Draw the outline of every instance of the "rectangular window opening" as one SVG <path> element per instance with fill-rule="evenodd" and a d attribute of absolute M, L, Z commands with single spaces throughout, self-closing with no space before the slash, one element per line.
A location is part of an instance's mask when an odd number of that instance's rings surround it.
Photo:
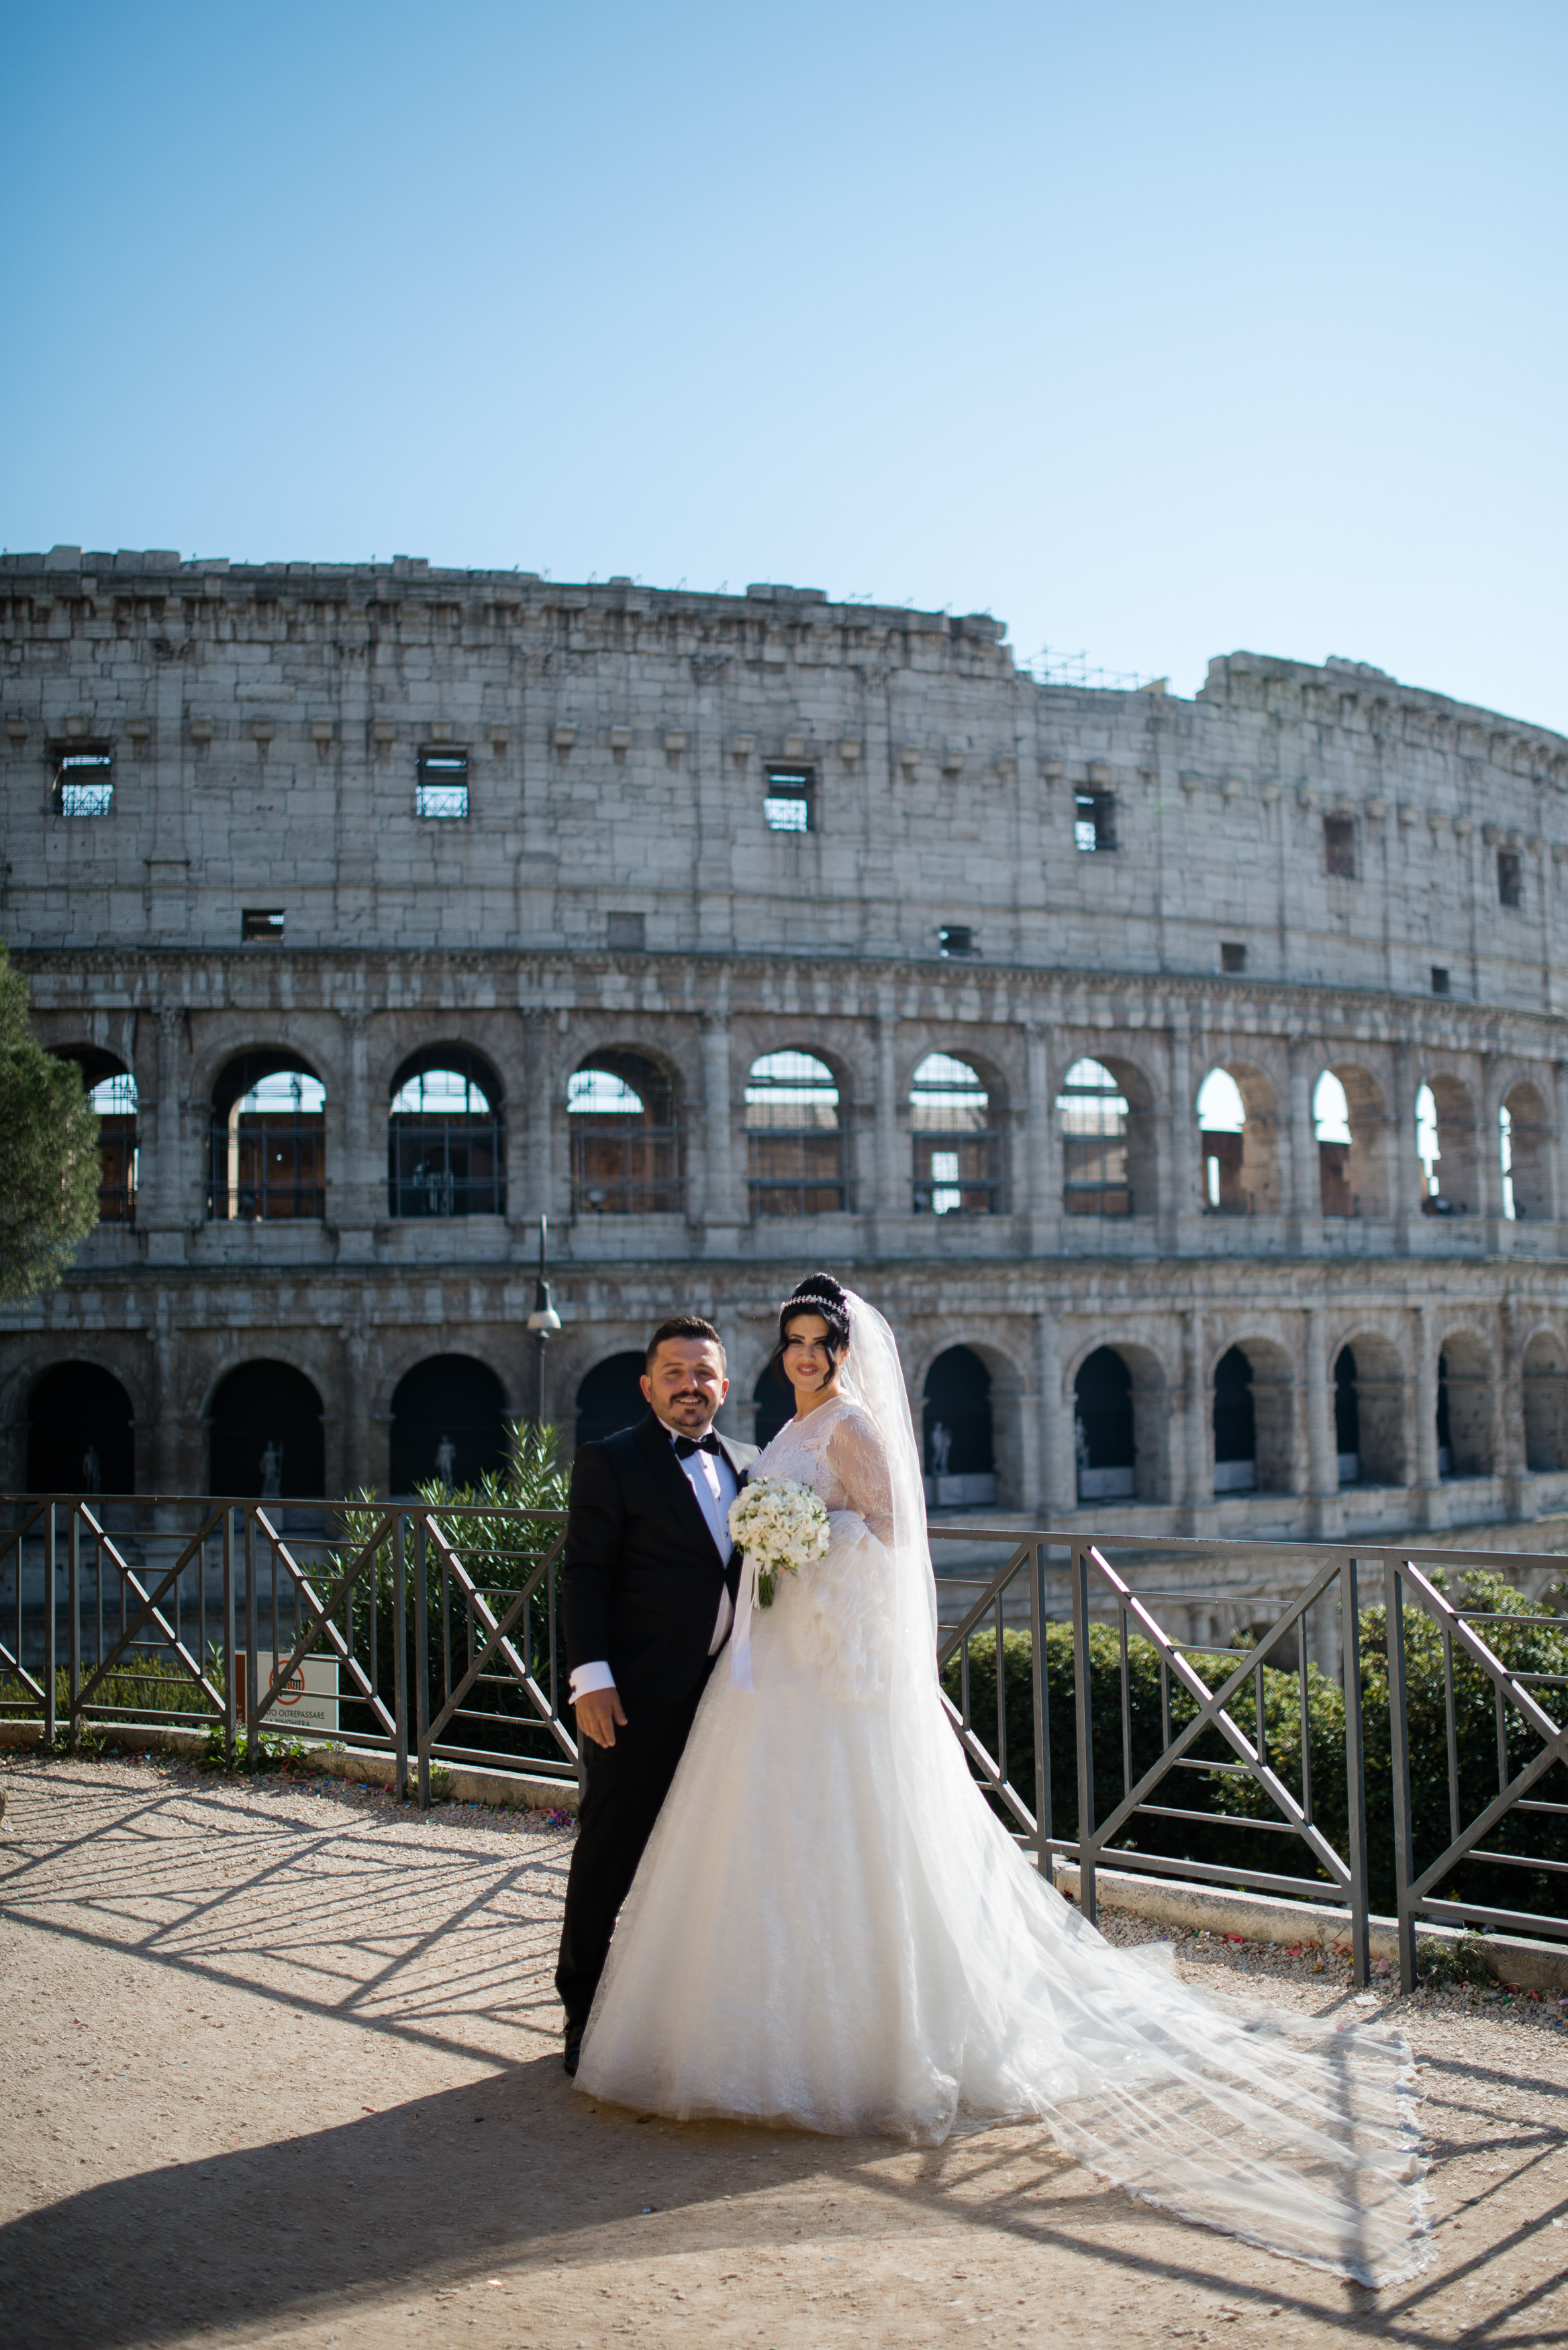
<path fill-rule="evenodd" d="M 1232 942 L 1220 942 L 1220 968 L 1222 972 L 1236 974 L 1244 972 L 1247 965 L 1247 949 L 1245 943 Z"/>
<path fill-rule="evenodd" d="M 972 957 L 976 951 L 972 927 L 959 925 L 948 925 L 940 928 L 937 934 L 939 955 L 945 959 L 958 959 Z"/>
<path fill-rule="evenodd" d="M 1430 971 L 1431 993 L 1437 996 L 1448 996 L 1450 993 L 1450 972 L 1447 967 L 1431 966 Z"/>
<path fill-rule="evenodd" d="M 764 821 L 770 830 L 800 834 L 812 830 L 812 798 L 815 784 L 815 769 L 808 767 L 770 767 L 765 771 Z"/>
<path fill-rule="evenodd" d="M 1518 910 L 1522 904 L 1522 861 L 1519 852 L 1504 849 L 1498 852 L 1497 868 L 1499 902 L 1505 908 Z"/>
<path fill-rule="evenodd" d="M 55 783 L 55 800 L 57 812 L 63 816 L 83 817 L 105 815 L 110 811 L 114 787 L 112 779 L 113 754 L 108 750 L 65 753 L 57 762 Z"/>
<path fill-rule="evenodd" d="M 1330 816 L 1324 818 L 1324 868 L 1327 875 L 1353 879 L 1356 875 L 1355 820 L 1350 816 Z"/>
<path fill-rule="evenodd" d="M 1075 794 L 1075 844 L 1078 851 L 1087 853 L 1114 851 L 1116 847 L 1116 802 L 1114 794 L 1098 791 L 1080 791 Z"/>
<path fill-rule="evenodd" d="M 646 916 L 641 912 L 609 912 L 607 918 L 607 943 L 612 949 L 642 950 L 646 944 Z"/>
<path fill-rule="evenodd" d="M 419 757 L 416 788 L 416 813 L 420 817 L 444 820 L 463 820 L 469 816 L 468 757 L 465 752 L 422 753 Z"/>
<path fill-rule="evenodd" d="M 244 909 L 242 912 L 242 941 L 281 941 L 284 936 L 286 917 L 284 910 Z"/>

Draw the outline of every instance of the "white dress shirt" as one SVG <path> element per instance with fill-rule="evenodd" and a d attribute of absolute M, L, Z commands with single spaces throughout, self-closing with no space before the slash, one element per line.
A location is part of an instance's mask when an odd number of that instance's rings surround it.
<path fill-rule="evenodd" d="M 739 1482 L 727 1458 L 722 1453 L 695 1450 L 678 1461 L 691 1488 L 722 1563 L 727 1565 L 733 1544 L 728 1530 L 728 1514 L 739 1491 Z M 570 1700 L 616 1686 L 607 1661 L 596 1660 L 580 1665 L 569 1673 Z M 730 1633 L 734 1612 L 727 1586 L 722 1589 L 719 1607 L 708 1653 L 716 1656 Z M 670 1430 L 672 1446 L 685 1431 Z"/>

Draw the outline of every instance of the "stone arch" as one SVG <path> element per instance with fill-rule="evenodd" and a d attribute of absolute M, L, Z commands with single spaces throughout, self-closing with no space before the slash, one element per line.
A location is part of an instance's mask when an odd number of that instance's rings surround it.
<path fill-rule="evenodd" d="M 1437 1370 L 1437 1413 L 1439 1474 L 1456 1477 L 1486 1476 L 1493 1473 L 1497 1463 L 1498 1407 L 1495 1361 L 1487 1342 L 1472 1330 L 1459 1326 L 1444 1334 L 1439 1340 Z"/>
<path fill-rule="evenodd" d="M 388 1213 L 396 1218 L 505 1213 L 506 1200 L 505 1122 L 503 1081 L 490 1056 L 465 1045 L 437 1042 L 406 1055 L 393 1070 L 388 1088 Z"/>
<path fill-rule="evenodd" d="M 1086 1346 L 1068 1370 L 1067 1389 L 1072 1401 L 1080 1507 L 1126 1501 L 1165 1502 L 1169 1491 L 1168 1388 L 1163 1365 L 1149 1347 L 1120 1339 Z M 1085 1484 L 1085 1470 L 1132 1471 L 1112 1480 L 1092 1474 Z M 1131 1461 L 1126 1458 L 1128 1419 L 1131 1429 Z"/>
<path fill-rule="evenodd" d="M 1253 1490 L 1277 1493 L 1293 1491 L 1296 1451 L 1293 1367 L 1287 1350 L 1273 1338 L 1249 1334 L 1218 1347 L 1210 1366 L 1210 1390 L 1211 1394 L 1216 1494 Z M 1221 1464 L 1229 1461 L 1251 1466 L 1253 1477 L 1221 1475 Z M 1250 1415 L 1251 1450 L 1240 1440 Z"/>
<path fill-rule="evenodd" d="M 1479 1211 L 1480 1201 L 1474 1102 L 1468 1086 L 1451 1074 L 1440 1072 L 1427 1078 L 1425 1089 L 1430 1094 L 1435 1128 L 1436 1155 L 1432 1164 L 1437 1189 L 1428 1191 L 1421 1202 L 1424 1213 L 1438 1215 L 1467 1215 Z"/>
<path fill-rule="evenodd" d="M 1384 1334 L 1363 1328 L 1351 1333 L 1335 1348 L 1330 1367 L 1330 1406 L 1334 1419 L 1340 1484 L 1400 1484 L 1407 1482 L 1405 1451 L 1404 1371 L 1396 1347 Z"/>
<path fill-rule="evenodd" d="M 999 1506 L 1022 1507 L 1025 1481 L 1024 1399 L 1027 1384 L 1012 1355 L 991 1336 L 961 1323 L 942 1332 L 928 1349 L 919 1374 L 915 1414 L 928 1480 L 932 1473 L 929 1432 L 947 1403 L 940 1392 L 933 1399 L 933 1372 L 949 1354 L 970 1356 L 982 1375 L 990 1418 L 992 1497 Z M 989 1506 L 983 1490 L 978 1487 L 956 1495 L 955 1503 L 965 1507 Z M 955 1439 L 949 1461 L 970 1457 L 967 1448 L 961 1456 Z M 983 1478 L 986 1470 L 961 1472 Z M 971 1389 L 979 1388 L 981 1380 L 972 1379 Z M 950 1469 L 950 1475 L 961 1474 L 956 1466 Z"/>
<path fill-rule="evenodd" d="M 326 1216 L 326 1084 L 312 1063 L 295 1046 L 259 1045 L 225 1058 L 212 1081 L 207 1211 L 210 1222 L 319 1221 Z"/>
<path fill-rule="evenodd" d="M 476 1485 L 483 1473 L 501 1471 L 506 1463 L 507 1432 L 505 1389 L 496 1371 L 480 1357 L 464 1353 L 444 1352 L 424 1357 L 402 1374 L 392 1394 L 389 1440 L 389 1491 L 396 1496 L 413 1495 L 420 1486 L 436 1481 L 455 1486 Z"/>
<path fill-rule="evenodd" d="M 27 1394 L 26 1491 L 36 1493 L 51 1492 L 120 1495 L 135 1493 L 135 1418 L 130 1396 L 120 1379 L 109 1368 L 89 1360 L 75 1358 L 46 1367 L 32 1378 Z"/>
<path fill-rule="evenodd" d="M 981 1055 L 966 1058 L 941 1047 L 925 1053 L 913 1066 L 900 1107 L 909 1118 L 911 1139 L 913 1202 L 916 1213 L 993 1213 L 1003 1208 L 1003 1139 L 1007 1119 L 1005 1095 L 1000 1095 L 992 1067 Z"/>
<path fill-rule="evenodd" d="M 1352 1062 L 1335 1062 L 1318 1073 L 1311 1098 L 1318 1159 L 1320 1212 L 1325 1217 L 1378 1216 L 1386 1212 L 1386 1157 L 1385 1144 L 1385 1105 L 1381 1089 L 1368 1070 Z M 1343 1108 L 1331 1089 L 1334 1086 L 1343 1097 Z"/>
<path fill-rule="evenodd" d="M 646 1357 L 643 1350 L 622 1349 L 602 1357 L 585 1371 L 577 1382 L 575 1398 L 574 1451 L 587 1442 L 598 1441 L 642 1420 L 649 1409 L 640 1388 Z"/>
<path fill-rule="evenodd" d="M 997 1490 L 995 1438 L 990 1367 L 977 1349 L 961 1343 L 945 1347 L 930 1363 L 924 1380 L 922 1452 L 929 1500 L 935 1506 L 971 1506 L 994 1502 Z"/>
<path fill-rule="evenodd" d="M 1214 1063 L 1198 1090 L 1203 1207 L 1210 1213 L 1278 1214 L 1280 1206 L 1277 1097 L 1272 1083 L 1259 1067 L 1242 1059 L 1232 1058 Z M 1229 1079 L 1241 1098 L 1242 1124 L 1234 1131 L 1229 1119 L 1210 1130 L 1203 1118 L 1205 1090 L 1217 1075 Z"/>
<path fill-rule="evenodd" d="M 1524 1449 L 1527 1470 L 1535 1473 L 1568 1471 L 1568 1350 L 1557 1331 L 1547 1328 L 1535 1331 L 1524 1347 L 1521 1367 Z"/>
<path fill-rule="evenodd" d="M 748 1206 L 752 1218 L 842 1212 L 847 1202 L 847 1105 L 842 1071 L 832 1057 L 799 1045 L 776 1045 L 752 1057 L 741 1089 L 747 1159 Z"/>
<path fill-rule="evenodd" d="M 577 1054 L 568 1079 L 566 1118 L 573 1216 L 678 1214 L 683 1200 L 683 1094 L 677 1065 L 665 1053 L 640 1044 L 599 1045 Z"/>
<path fill-rule="evenodd" d="M 208 1407 L 210 1465 L 209 1491 L 218 1496 L 313 1499 L 323 1498 L 326 1480 L 322 1397 L 314 1381 L 293 1365 L 264 1357 L 240 1362 L 218 1378 Z"/>
<path fill-rule="evenodd" d="M 1522 1079 L 1510 1087 L 1499 1107 L 1498 1121 L 1503 1212 L 1511 1220 L 1536 1222 L 1549 1220 L 1552 1216 L 1552 1136 L 1546 1103 L 1537 1085 Z"/>
<path fill-rule="evenodd" d="M 1070 1216 L 1141 1216 L 1156 1214 L 1158 1204 L 1158 1148 L 1154 1087 L 1139 1065 L 1095 1038 L 1088 1039 L 1061 1070 L 1053 1090 L 1054 1128 L 1063 1158 L 1062 1212 Z M 1086 1073 L 1097 1067 L 1115 1083 L 1116 1114 L 1096 1112 L 1097 1091 L 1107 1107 L 1111 1099 Z"/>
<path fill-rule="evenodd" d="M 99 1223 L 135 1223 L 140 1172 L 139 1096 L 136 1076 L 125 1060 L 107 1048 L 94 1045 L 75 1043 L 50 1046 L 53 1056 L 73 1062 L 80 1070 L 84 1089 L 99 1119 Z"/>

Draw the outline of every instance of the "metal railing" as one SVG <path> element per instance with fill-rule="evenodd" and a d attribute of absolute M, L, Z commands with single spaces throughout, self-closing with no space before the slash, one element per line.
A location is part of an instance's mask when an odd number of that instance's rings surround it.
<path fill-rule="evenodd" d="M 0 1543 L 0 1714 L 40 1716 L 47 1745 L 63 1729 L 74 1752 L 85 1727 L 103 1719 L 208 1730 L 234 1762 L 242 1729 L 250 1767 L 260 1762 L 262 1734 L 295 1727 L 392 1757 L 395 1785 L 404 1787 L 413 1760 L 421 1806 L 429 1806 L 431 1763 L 471 1762 L 569 1782 L 576 1776 L 576 1743 L 566 1714 L 566 1672 L 558 1619 L 558 1572 L 565 1513 L 402 1503 L 352 1508 L 241 1499 L 57 1497 L 4 1497 Z"/>
<path fill-rule="evenodd" d="M 1262 1893 L 1345 1912 L 1353 1972 L 1366 1981 L 1373 1915 L 1397 1921 L 1404 1985 L 1415 1987 L 1417 1923 L 1425 1918 L 1568 1940 L 1568 1618 L 1504 1587 L 1564 1568 L 1555 1556 L 1374 1545 L 1241 1543 L 936 1523 L 929 1530 L 942 1591 L 971 1591 L 938 1639 L 946 1708 L 975 1777 L 1011 1831 L 1047 1877 L 1075 1862 L 1082 1912 L 1094 1918 L 1101 1870 Z M 392 1759 L 395 1783 L 429 1805 L 431 1767 L 462 1762 L 569 1783 L 578 1771 L 557 1609 L 565 1513 L 486 1507 L 54 1495 L 0 1497 L 0 1713 L 39 1718 L 48 1744 L 109 1719 L 204 1728 L 232 1762 L 242 1729 L 253 1768 L 265 1733 L 288 1725 Z"/>

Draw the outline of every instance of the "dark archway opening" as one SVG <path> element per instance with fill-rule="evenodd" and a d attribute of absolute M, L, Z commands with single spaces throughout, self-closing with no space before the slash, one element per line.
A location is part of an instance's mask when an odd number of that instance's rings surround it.
<path fill-rule="evenodd" d="M 213 1401 L 209 1492 L 238 1498 L 322 1498 L 326 1482 L 321 1398 L 312 1382 L 300 1371 L 280 1362 L 263 1360 L 239 1366 L 222 1380 Z"/>
<path fill-rule="evenodd" d="M 766 1445 L 794 1415 L 794 1392 L 783 1374 L 770 1360 L 759 1376 L 753 1389 L 753 1399 L 756 1408 L 753 1440 L 760 1446 Z"/>
<path fill-rule="evenodd" d="M 1354 1350 L 1348 1345 L 1342 1349 L 1334 1364 L 1334 1416 L 1338 1482 L 1341 1486 L 1357 1482 L 1361 1474 L 1361 1430 L 1357 1367 Z"/>
<path fill-rule="evenodd" d="M 940 1479 L 995 1477 L 990 1372 L 980 1357 L 970 1347 L 959 1346 L 948 1349 L 935 1359 L 927 1376 L 924 1400 L 924 1432 L 927 1475 Z"/>
<path fill-rule="evenodd" d="M 1075 1433 L 1079 1501 L 1132 1498 L 1136 1492 L 1136 1442 L 1132 1377 L 1128 1366 L 1115 1349 L 1101 1347 L 1085 1358 L 1075 1380 Z"/>
<path fill-rule="evenodd" d="M 640 1422 L 649 1410 L 639 1385 L 646 1359 L 641 1353 L 628 1351 L 614 1356 L 591 1367 L 577 1388 L 576 1447 L 600 1440 Z"/>
<path fill-rule="evenodd" d="M 1251 1361 L 1241 1347 L 1232 1346 L 1221 1358 L 1215 1369 L 1212 1419 L 1214 1447 L 1214 1492 L 1253 1491 L 1257 1485 L 1257 1437 Z"/>
<path fill-rule="evenodd" d="M 1448 1358 L 1446 1353 L 1439 1353 L 1438 1368 L 1436 1423 L 1438 1476 L 1442 1477 L 1453 1474 L 1453 1459 Z"/>
<path fill-rule="evenodd" d="M 442 1354 L 416 1364 L 399 1383 L 393 1396 L 390 1443 L 390 1490 L 394 1496 L 409 1496 L 431 1481 L 450 1486 L 476 1485 L 485 1472 L 498 1472 L 505 1466 L 507 1437 L 504 1392 L 497 1375 L 480 1360 L 457 1354 Z"/>
<path fill-rule="evenodd" d="M 95 1365 L 69 1361 L 51 1367 L 35 1382 L 29 1398 L 26 1476 L 28 1492 L 129 1495 L 135 1491 L 132 1409 L 127 1391 L 112 1374 Z"/>

